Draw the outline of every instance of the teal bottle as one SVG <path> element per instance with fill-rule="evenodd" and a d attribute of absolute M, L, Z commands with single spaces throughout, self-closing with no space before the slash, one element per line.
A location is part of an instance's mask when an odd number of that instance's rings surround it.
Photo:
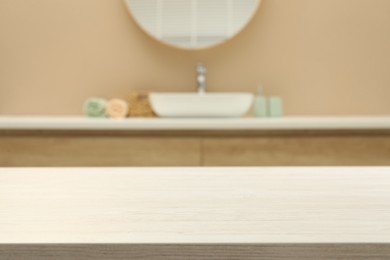
<path fill-rule="evenodd" d="M 257 93 L 254 99 L 253 112 L 253 113 L 255 117 L 264 118 L 268 116 L 268 108 L 267 99 L 264 95 L 263 87 L 259 85 Z"/>
<path fill-rule="evenodd" d="M 270 117 L 276 118 L 277 117 L 283 117 L 284 113 L 283 108 L 283 102 L 282 98 L 277 96 L 274 96 L 269 98 L 269 113 Z"/>

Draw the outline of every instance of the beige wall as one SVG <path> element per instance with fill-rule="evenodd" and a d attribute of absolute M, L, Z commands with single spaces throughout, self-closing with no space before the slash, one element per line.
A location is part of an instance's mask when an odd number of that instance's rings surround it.
<path fill-rule="evenodd" d="M 208 91 L 255 91 L 257 83 L 262 82 L 266 87 L 267 94 L 282 95 L 285 99 L 288 115 L 390 114 L 390 0 L 265 0 L 260 11 L 248 28 L 232 41 L 213 49 L 201 51 L 182 51 L 163 46 L 144 35 L 128 15 L 121 0 L 0 0 L 0 114 L 79 114 L 82 101 L 89 96 L 125 97 L 130 90 L 147 88 L 158 91 L 195 91 L 194 66 L 199 61 L 204 62 L 209 69 Z"/>

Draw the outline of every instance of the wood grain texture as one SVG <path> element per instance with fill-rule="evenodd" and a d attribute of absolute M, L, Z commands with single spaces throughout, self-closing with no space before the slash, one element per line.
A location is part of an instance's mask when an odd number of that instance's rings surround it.
<path fill-rule="evenodd" d="M 196 166 L 200 165 L 201 156 L 200 153 L 200 141 L 194 138 L 158 137 L 152 136 L 141 138 L 129 136 L 92 136 L 84 135 L 78 136 L 66 135 L 58 136 L 54 135 L 42 136 L 36 136 L 22 135 L 20 136 L 6 136 L 0 137 L 0 166 L 113 166 Z"/>
<path fill-rule="evenodd" d="M 102 245 L 53 245 L 0 245 L 0 258 L 8 260 L 49 260 L 53 259 L 60 260 L 86 260 L 90 259 L 99 260 L 123 260 L 127 259 L 142 260 L 184 260 L 282 260 L 384 260 L 389 259 L 390 253 L 390 244 L 350 244 L 338 245 L 334 244 L 306 245 L 291 244 L 257 245 L 252 244 L 242 245 L 175 245 L 171 244 L 163 245 L 114 245 L 110 244 Z"/>
<path fill-rule="evenodd" d="M 0 243 L 163 243 L 361 243 L 390 243 L 390 167 L 305 167 L 255 168 L 0 168 Z"/>
<path fill-rule="evenodd" d="M 307 166 L 338 166 L 342 165 L 385 166 L 390 166 L 390 132 L 386 131 L 274 131 L 132 131 L 41 131 L 0 131 L 0 166 L 121 166 Z"/>
<path fill-rule="evenodd" d="M 323 135 L 314 135 L 302 136 L 290 135 L 270 136 L 218 138 L 203 138 L 203 164 L 206 166 L 356 166 L 390 166 L 390 135 L 376 135 L 372 136 L 362 135 Z"/>

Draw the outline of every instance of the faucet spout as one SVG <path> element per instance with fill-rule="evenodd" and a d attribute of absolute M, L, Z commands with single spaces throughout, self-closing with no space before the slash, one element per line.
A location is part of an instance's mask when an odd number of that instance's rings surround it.
<path fill-rule="evenodd" d="M 197 85 L 198 93 L 200 94 L 204 94 L 206 91 L 206 74 L 207 70 L 205 66 L 203 64 L 199 63 L 196 68 L 197 74 Z"/>

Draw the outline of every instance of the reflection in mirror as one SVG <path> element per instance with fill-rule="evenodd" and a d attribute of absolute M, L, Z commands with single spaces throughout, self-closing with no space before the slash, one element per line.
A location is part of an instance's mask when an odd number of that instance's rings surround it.
<path fill-rule="evenodd" d="M 182 48 L 191 49 L 203 48 L 215 45 L 230 39 L 243 29 L 253 16 L 262 0 L 125 0 L 130 12 L 141 27 L 144 30 L 153 37 L 167 44 Z"/>

